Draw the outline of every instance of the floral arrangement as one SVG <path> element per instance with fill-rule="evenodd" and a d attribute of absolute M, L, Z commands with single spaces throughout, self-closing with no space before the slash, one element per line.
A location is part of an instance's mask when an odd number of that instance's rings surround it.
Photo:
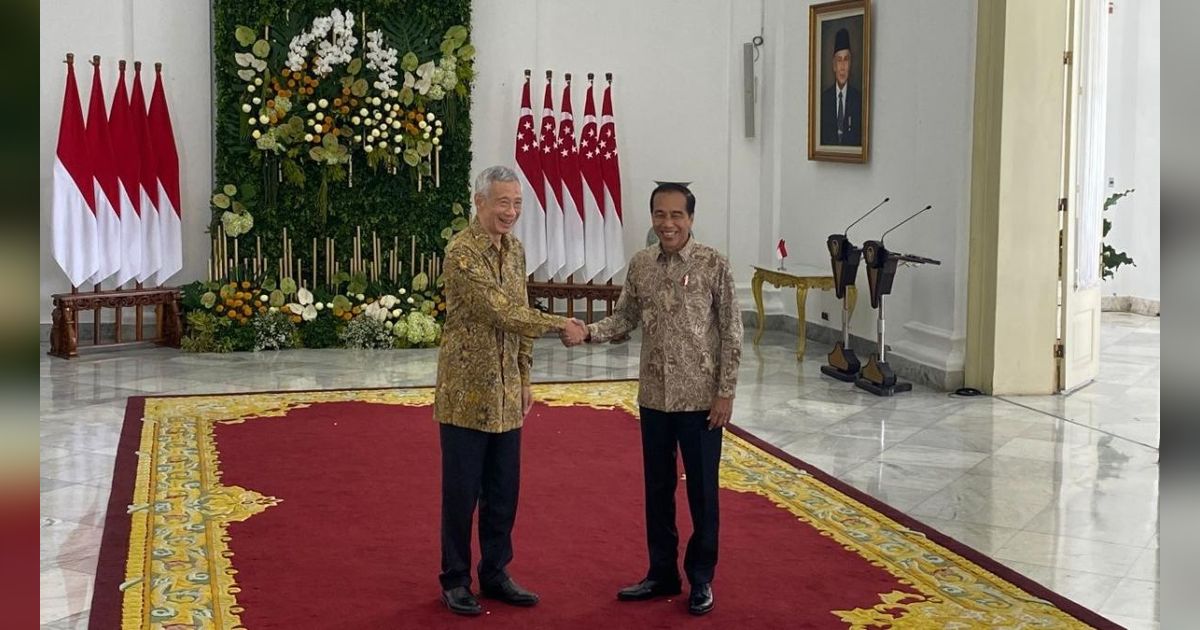
<path fill-rule="evenodd" d="M 468 30 L 460 25 L 450 27 L 444 34 L 435 59 L 420 59 L 414 51 L 401 52 L 388 42 L 397 27 L 382 19 L 384 28 L 360 29 L 366 43 L 361 46 L 355 27 L 360 25 L 354 13 L 335 8 L 326 16 L 315 16 L 310 27 L 288 38 L 286 62 L 273 70 L 267 60 L 282 57 L 272 54 L 273 38 L 246 26 L 237 26 L 234 34 L 242 50 L 234 54 L 245 89 L 240 104 L 243 134 L 264 157 L 280 160 L 281 178 L 303 187 L 304 177 L 295 160 L 309 159 L 324 167 L 317 203 L 323 218 L 328 210 L 328 182 L 346 180 L 353 185 L 353 155 L 360 151 L 371 168 L 383 168 L 394 174 L 403 165 L 413 169 L 419 191 L 423 181 L 430 178 L 440 187 L 440 158 L 445 102 L 451 94 L 465 101 L 469 82 L 473 76 L 474 46 L 468 42 Z"/>
<path fill-rule="evenodd" d="M 299 347 L 411 348 L 438 346 L 446 304 L 436 285 L 419 273 L 411 288 L 386 286 L 341 274 L 336 279 L 335 291 L 311 291 L 287 277 L 277 284 L 269 278 L 259 283 L 248 280 L 228 282 L 195 282 L 183 287 L 183 304 L 187 323 L 182 346 L 185 350 L 197 352 L 224 352 L 234 350 L 271 350 Z"/>
<path fill-rule="evenodd" d="M 211 198 L 211 203 L 214 209 L 221 211 L 221 223 L 227 236 L 234 237 L 247 233 L 254 225 L 253 217 L 244 202 L 233 198 L 238 195 L 239 189 L 235 184 L 225 184 L 219 191 L 214 193 Z"/>

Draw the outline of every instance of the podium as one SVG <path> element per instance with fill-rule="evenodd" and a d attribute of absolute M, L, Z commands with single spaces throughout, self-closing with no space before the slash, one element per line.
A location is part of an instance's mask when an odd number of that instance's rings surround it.
<path fill-rule="evenodd" d="M 827 246 L 831 259 L 835 294 L 842 302 L 841 320 L 842 338 L 836 342 L 833 349 L 827 356 L 827 364 L 821 366 L 821 372 L 836 379 L 846 382 L 855 382 L 862 366 L 853 350 L 849 348 L 849 320 L 854 308 L 856 293 L 855 282 L 861 257 L 862 250 L 851 243 L 845 234 L 833 234 L 828 237 Z"/>
<path fill-rule="evenodd" d="M 940 261 L 915 255 L 900 254 L 887 250 L 882 241 L 871 240 L 865 243 L 862 249 L 862 254 L 866 267 L 871 304 L 877 312 L 877 329 L 878 349 L 861 369 L 859 376 L 855 382 L 856 386 L 879 396 L 890 396 L 896 393 L 912 390 L 912 383 L 899 381 L 886 361 L 884 297 L 891 293 L 894 278 L 900 263 L 940 265 Z"/>

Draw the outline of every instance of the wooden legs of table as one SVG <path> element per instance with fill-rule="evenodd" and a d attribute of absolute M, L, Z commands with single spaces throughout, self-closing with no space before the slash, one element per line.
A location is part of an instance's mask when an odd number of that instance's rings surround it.
<path fill-rule="evenodd" d="M 753 345 L 758 345 L 763 334 L 765 326 L 765 314 L 762 293 L 763 278 L 757 272 L 752 279 L 752 292 L 755 302 L 757 318 L 757 328 L 755 336 L 753 340 Z"/>
<path fill-rule="evenodd" d="M 801 285 L 796 288 L 796 299 L 798 322 L 798 336 L 796 356 L 799 361 L 803 361 L 806 344 L 806 303 L 808 288 L 807 286 Z"/>

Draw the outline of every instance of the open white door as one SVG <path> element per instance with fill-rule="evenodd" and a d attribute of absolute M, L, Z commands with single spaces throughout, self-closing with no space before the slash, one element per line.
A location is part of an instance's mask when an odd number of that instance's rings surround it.
<path fill-rule="evenodd" d="M 1072 14 L 1065 65 L 1068 101 L 1065 105 L 1064 172 L 1064 202 L 1060 204 L 1061 291 L 1058 354 L 1059 358 L 1059 391 L 1071 391 L 1092 381 L 1099 372 L 1101 293 L 1100 259 L 1102 231 L 1102 208 L 1104 199 L 1108 17 L 1104 0 L 1076 0 L 1072 3 Z"/>

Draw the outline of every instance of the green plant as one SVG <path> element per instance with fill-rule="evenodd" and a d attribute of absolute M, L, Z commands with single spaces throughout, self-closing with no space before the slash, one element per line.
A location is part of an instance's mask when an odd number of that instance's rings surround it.
<path fill-rule="evenodd" d="M 1136 266 L 1133 260 L 1124 251 L 1118 252 L 1106 242 L 1102 242 L 1101 270 L 1103 279 L 1112 278 L 1119 267 L 1124 264 Z M 1132 193 L 1135 189 L 1129 189 L 1122 192 L 1113 194 L 1105 200 L 1103 207 L 1105 213 L 1122 198 Z M 1112 226 L 1111 220 L 1106 217 L 1103 220 L 1103 227 L 1102 238 L 1106 238 Z"/>
<path fill-rule="evenodd" d="M 285 313 L 278 311 L 268 311 L 257 316 L 250 322 L 255 334 L 254 351 L 277 350 L 291 348 L 296 346 L 298 339 L 296 327 Z"/>
<path fill-rule="evenodd" d="M 220 353 L 229 352 L 233 349 L 233 342 L 225 333 L 232 325 L 227 318 L 219 317 L 207 311 L 197 311 L 188 312 L 186 319 L 186 328 L 187 332 L 181 341 L 181 346 L 184 351 L 191 352 L 216 352 Z"/>
<path fill-rule="evenodd" d="M 299 333 L 302 346 L 306 348 L 327 348 L 338 347 L 340 340 L 339 334 L 345 323 L 327 314 L 321 314 L 315 319 L 305 323 L 299 327 Z"/>
<path fill-rule="evenodd" d="M 392 326 L 385 321 L 366 316 L 360 316 L 351 320 L 345 327 L 341 333 L 341 340 L 346 348 L 375 349 L 388 349 L 394 346 Z"/>

